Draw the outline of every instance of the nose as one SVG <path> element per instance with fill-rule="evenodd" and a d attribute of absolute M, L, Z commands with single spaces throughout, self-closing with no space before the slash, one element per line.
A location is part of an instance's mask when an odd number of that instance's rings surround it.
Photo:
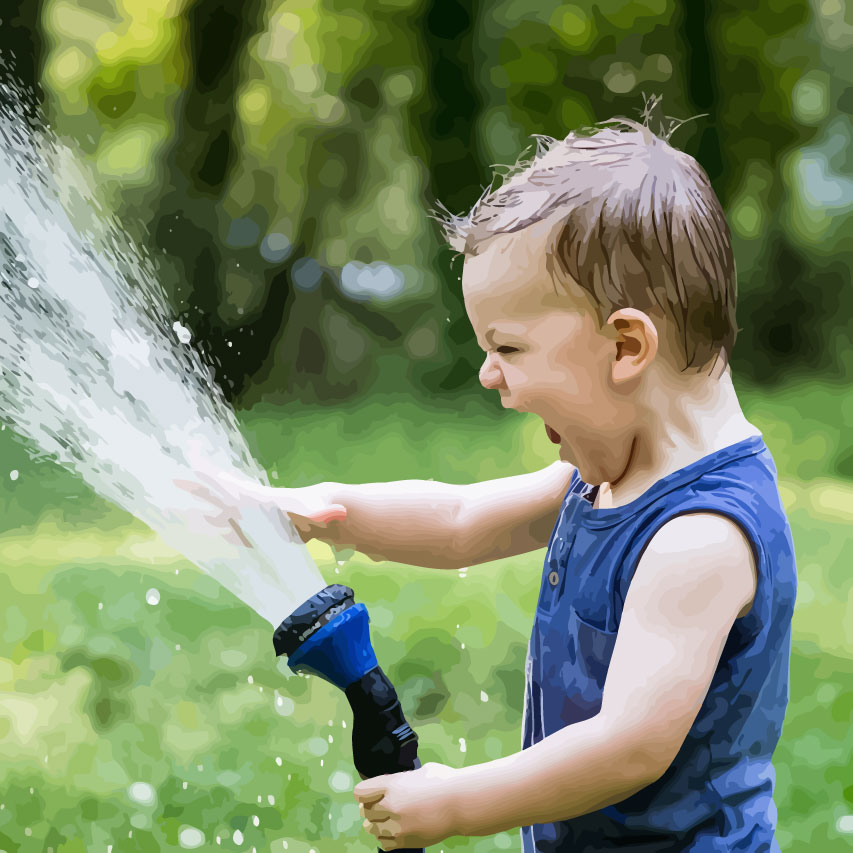
<path fill-rule="evenodd" d="M 503 386 L 503 376 L 501 371 L 493 362 L 490 355 L 487 355 L 479 372 L 479 380 L 484 388 L 489 389 L 495 389 Z"/>

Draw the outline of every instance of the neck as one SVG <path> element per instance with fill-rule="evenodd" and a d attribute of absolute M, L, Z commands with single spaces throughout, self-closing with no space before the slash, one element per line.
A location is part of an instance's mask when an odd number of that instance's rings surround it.
<path fill-rule="evenodd" d="M 608 498 L 614 507 L 628 503 L 641 495 L 658 480 L 710 454 L 754 435 L 761 435 L 760 431 L 746 420 L 733 387 L 729 370 L 725 370 L 719 378 L 704 376 L 680 377 L 671 384 L 655 385 L 638 405 L 633 423 L 637 425 L 622 443 L 621 464 L 616 465 L 609 481 Z"/>

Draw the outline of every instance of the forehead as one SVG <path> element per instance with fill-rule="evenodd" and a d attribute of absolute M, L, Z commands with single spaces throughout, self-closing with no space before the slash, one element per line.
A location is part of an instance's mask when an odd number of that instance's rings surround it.
<path fill-rule="evenodd" d="M 558 292 L 547 264 L 547 254 L 550 248 L 553 226 L 546 222 L 539 222 L 515 233 L 494 235 L 480 245 L 478 255 L 466 257 L 463 268 L 462 285 L 466 308 L 473 322 L 479 321 L 487 323 L 494 319 L 509 318 L 516 320 L 533 319 L 555 308 L 567 309 L 566 295 Z"/>

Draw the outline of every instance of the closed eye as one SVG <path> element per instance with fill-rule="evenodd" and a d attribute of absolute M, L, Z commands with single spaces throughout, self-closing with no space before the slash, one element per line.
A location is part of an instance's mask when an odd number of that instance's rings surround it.
<path fill-rule="evenodd" d="M 506 354 L 513 353 L 518 351 L 517 349 L 509 346 L 501 346 L 496 349 L 497 353 Z"/>

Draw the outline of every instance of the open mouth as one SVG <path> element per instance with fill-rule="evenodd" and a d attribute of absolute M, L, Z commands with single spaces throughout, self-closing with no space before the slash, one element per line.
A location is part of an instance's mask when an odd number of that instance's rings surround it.
<path fill-rule="evenodd" d="M 549 425 L 545 424 L 545 429 L 549 439 L 552 443 L 557 444 L 561 444 L 561 438 L 559 434 L 552 428 Z"/>

